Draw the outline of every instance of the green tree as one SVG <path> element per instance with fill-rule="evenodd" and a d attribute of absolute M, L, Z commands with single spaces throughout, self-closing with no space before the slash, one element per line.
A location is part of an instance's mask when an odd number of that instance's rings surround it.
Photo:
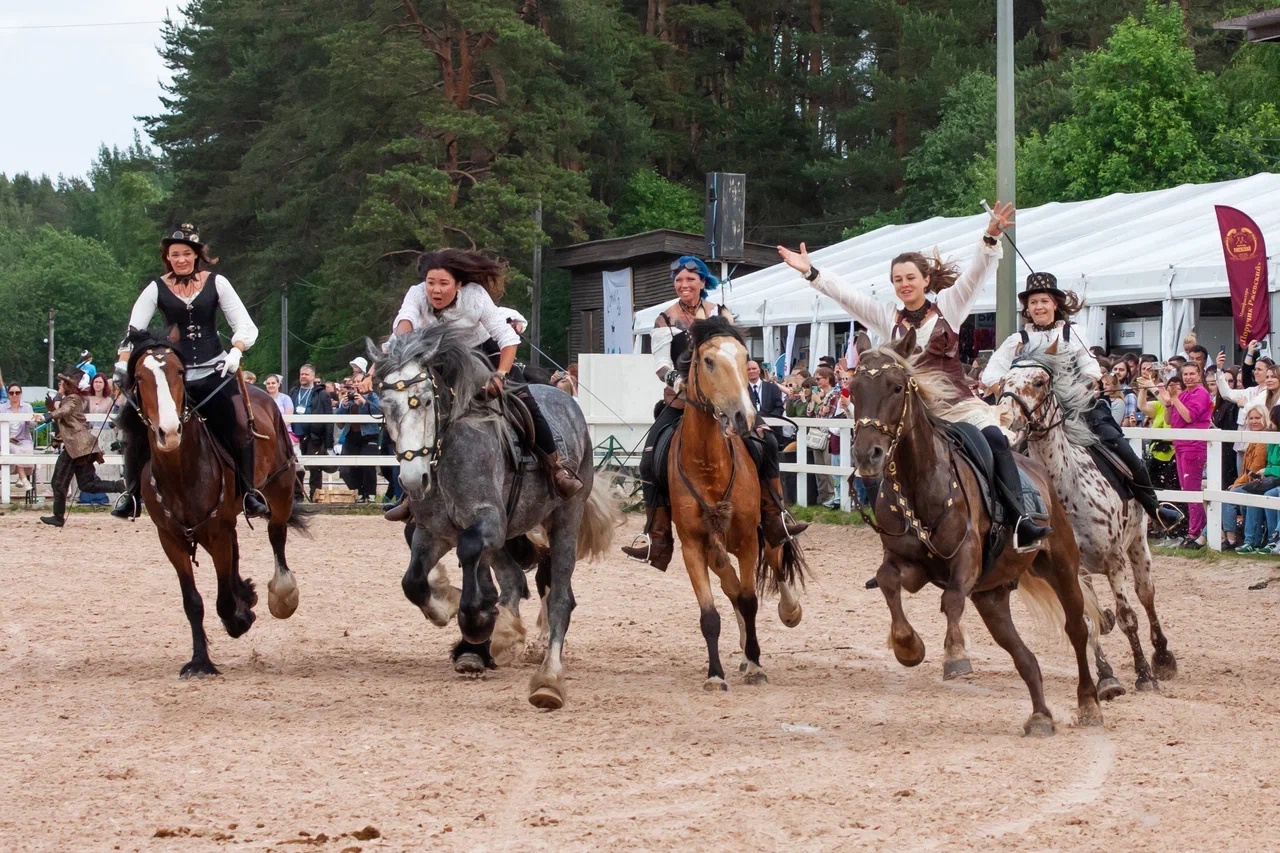
<path fill-rule="evenodd" d="M 668 228 L 701 233 L 704 227 L 703 204 L 701 196 L 691 188 L 665 179 L 652 169 L 645 169 L 635 173 L 627 183 L 614 209 L 618 219 L 615 231 L 619 237 L 661 228 Z"/>

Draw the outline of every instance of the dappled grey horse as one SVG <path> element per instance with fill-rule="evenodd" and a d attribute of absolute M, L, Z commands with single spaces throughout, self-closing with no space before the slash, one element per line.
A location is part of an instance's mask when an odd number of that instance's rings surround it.
<path fill-rule="evenodd" d="M 537 707 L 554 710 L 564 705 L 563 645 L 574 603 L 571 578 L 578 556 L 601 557 L 609 547 L 618 515 L 605 484 L 594 487 L 592 450 L 585 420 L 573 398 L 550 386 L 530 386 L 556 438 L 561 460 L 577 472 L 585 487 L 568 501 L 555 495 L 542 471 L 526 470 L 519 445 L 501 410 L 512 401 L 484 399 L 485 386 L 493 375 L 491 364 L 446 326 L 438 325 L 391 338 L 384 354 L 372 350 L 383 412 L 400 464 L 400 480 L 413 509 L 415 524 L 411 562 L 401 582 L 406 595 L 434 624 L 443 625 L 456 613 L 463 640 L 453 656 L 476 655 L 487 661 L 499 614 L 499 592 L 490 567 L 503 579 L 503 602 L 514 607 L 527 592 L 522 572 L 537 565 L 536 582 L 546 616 L 548 643 L 542 664 L 531 680 L 529 701 Z M 453 588 L 439 559 L 456 547 L 463 578 L 461 592 Z M 547 547 L 537 549 L 524 535 L 539 527 L 546 532 Z"/>

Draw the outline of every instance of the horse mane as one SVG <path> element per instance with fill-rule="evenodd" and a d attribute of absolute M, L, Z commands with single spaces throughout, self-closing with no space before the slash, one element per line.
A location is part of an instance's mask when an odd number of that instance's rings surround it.
<path fill-rule="evenodd" d="M 143 352 L 152 347 L 164 347 L 174 352 L 184 368 L 188 365 L 188 355 L 181 339 L 176 343 L 169 340 L 169 328 L 153 328 L 149 329 L 130 329 L 123 342 L 132 348 L 127 365 L 127 375 L 134 376 L 136 364 L 141 357 Z"/>
<path fill-rule="evenodd" d="M 1042 340 L 1027 345 L 1019 356 L 1019 360 L 1030 360 L 1042 366 L 1051 376 L 1051 390 L 1057 399 L 1064 418 L 1062 426 L 1072 444 L 1082 447 L 1092 446 L 1098 442 L 1097 437 L 1088 426 L 1084 418 L 1085 413 L 1093 408 L 1096 403 L 1091 381 L 1085 377 L 1072 351 L 1050 353 L 1051 344 Z"/>
<path fill-rule="evenodd" d="M 719 315 L 695 321 L 690 328 L 690 337 L 691 349 L 695 350 L 708 340 L 716 337 L 729 336 L 746 346 L 746 342 L 741 332 L 725 317 Z"/>
<path fill-rule="evenodd" d="M 473 414 L 481 404 L 477 403 L 477 397 L 493 375 L 492 365 L 479 353 L 465 342 L 466 332 L 442 323 L 393 336 L 387 341 L 385 353 L 378 349 L 371 340 L 366 339 L 367 350 L 373 360 L 376 375 L 383 378 L 411 363 L 416 363 L 425 369 L 434 369 L 453 393 L 451 407 L 445 420 L 448 424 Z"/>
<path fill-rule="evenodd" d="M 860 359 L 873 355 L 879 355 L 889 360 L 905 371 L 908 375 L 916 381 L 917 392 L 925 404 L 925 409 L 931 422 L 936 424 L 943 421 L 932 413 L 936 406 L 945 408 L 950 405 L 955 394 L 955 389 L 949 377 L 940 371 L 923 367 L 923 354 L 909 357 L 902 356 L 891 342 L 868 350 L 861 355 Z"/>

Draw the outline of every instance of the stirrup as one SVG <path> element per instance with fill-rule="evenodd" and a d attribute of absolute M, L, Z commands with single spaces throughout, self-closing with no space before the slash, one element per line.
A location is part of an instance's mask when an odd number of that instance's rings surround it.
<path fill-rule="evenodd" d="M 1024 521 L 1035 521 L 1027 516 L 1019 516 L 1016 523 L 1012 525 L 1011 543 L 1016 553 L 1030 553 L 1038 551 L 1043 548 L 1044 540 L 1047 536 L 1026 544 L 1020 542 L 1018 532 L 1021 525 Z"/>
<path fill-rule="evenodd" d="M 116 514 L 123 504 L 128 507 L 128 515 L 127 519 L 131 522 L 135 521 L 140 515 L 140 502 L 134 499 L 132 492 L 126 491 L 120 495 L 112 509 L 111 513 L 113 516 L 120 517 Z"/>
<path fill-rule="evenodd" d="M 267 519 L 269 521 L 271 516 L 270 507 L 265 497 L 261 491 L 255 488 L 251 491 L 246 492 L 242 497 L 242 502 L 241 511 L 250 530 L 254 529 L 251 522 L 253 517 L 249 515 L 247 504 L 248 497 L 252 495 L 256 496 L 266 508 L 266 513 L 255 517 Z"/>
<path fill-rule="evenodd" d="M 1158 502 L 1155 522 L 1162 528 L 1163 532 L 1167 533 L 1180 524 L 1186 519 L 1186 515 L 1176 504 L 1166 501 Z M 1178 518 L 1170 524 L 1166 525 L 1159 517 L 1159 512 L 1163 509 L 1170 509 L 1177 513 Z"/>
<path fill-rule="evenodd" d="M 646 533 L 639 533 L 635 537 L 629 548 L 635 549 L 643 545 L 646 554 L 642 557 L 638 557 L 627 554 L 624 548 L 624 555 L 630 560 L 648 564 L 650 560 L 653 545 L 651 536 Z"/>
<path fill-rule="evenodd" d="M 779 507 L 780 513 L 779 513 L 782 526 L 787 541 L 792 542 L 796 541 L 795 537 L 789 531 L 789 525 L 801 523 L 794 516 L 784 504 L 780 504 Z"/>

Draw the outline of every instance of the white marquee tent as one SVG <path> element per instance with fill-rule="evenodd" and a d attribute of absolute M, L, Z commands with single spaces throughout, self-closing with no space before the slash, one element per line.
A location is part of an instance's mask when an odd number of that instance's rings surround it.
<path fill-rule="evenodd" d="M 1225 266 L 1213 205 L 1226 204 L 1246 212 L 1273 241 L 1280 241 L 1280 174 L 1265 173 L 1242 179 L 1135 194 L 1117 194 L 1089 201 L 1048 204 L 1016 212 L 1018 248 L 1038 269 L 1055 273 L 1061 287 L 1081 293 L 1090 308 L 1079 320 L 1093 341 L 1105 340 L 1106 307 L 1161 302 L 1161 355 L 1172 355 L 1183 333 L 1196 326 L 1198 298 L 1228 296 Z M 893 256 L 905 251 L 938 251 L 965 266 L 975 253 L 988 216 L 983 212 L 969 217 L 935 218 L 916 223 L 887 226 L 811 253 L 814 264 L 886 301 L 895 300 L 887 269 Z M 848 315 L 836 302 L 815 292 L 792 270 L 781 263 L 735 280 L 715 298 L 726 300 L 741 326 L 765 328 L 766 358 L 772 359 L 779 349 L 780 330 L 791 324 L 808 324 L 815 351 L 830 352 L 832 323 L 849 321 Z M 640 336 L 649 332 L 658 313 L 670 302 L 636 313 L 635 330 Z M 974 308 L 979 313 L 995 311 L 995 281 L 992 275 Z M 1018 258 L 1018 281 L 1023 282 L 1030 269 Z M 1271 314 L 1280 326 L 1275 297 Z M 1275 262 L 1269 262 L 1272 282 L 1276 273 Z"/>

